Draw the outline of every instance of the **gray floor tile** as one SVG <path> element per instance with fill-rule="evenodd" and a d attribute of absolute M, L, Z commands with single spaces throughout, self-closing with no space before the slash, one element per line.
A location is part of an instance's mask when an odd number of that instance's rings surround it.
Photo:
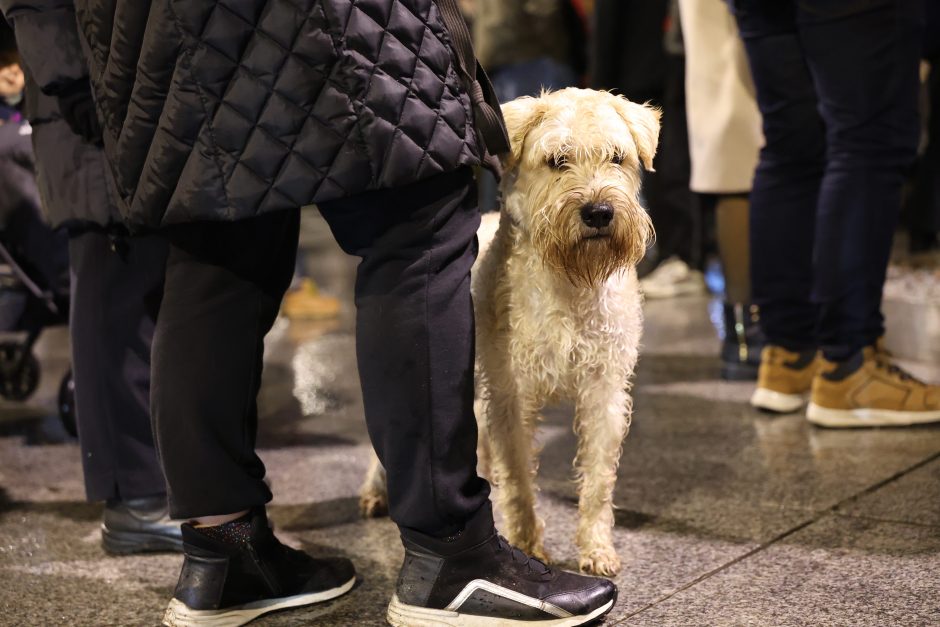
<path fill-rule="evenodd" d="M 940 536 L 931 528 L 833 516 L 824 519 L 796 533 L 782 542 L 766 549 L 620 623 L 624 625 L 648 626 L 743 625 L 809 626 L 824 625 L 841 626 L 940 625 Z"/>
<path fill-rule="evenodd" d="M 935 460 L 919 468 L 881 488 L 841 508 L 839 512 L 848 515 L 870 517 L 878 519 L 904 522 L 935 526 L 940 534 L 940 458 Z"/>

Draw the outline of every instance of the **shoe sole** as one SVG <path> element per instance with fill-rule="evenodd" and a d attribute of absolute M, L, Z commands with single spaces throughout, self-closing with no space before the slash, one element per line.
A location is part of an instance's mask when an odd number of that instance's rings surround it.
<path fill-rule="evenodd" d="M 594 621 L 608 613 L 613 607 L 615 599 L 587 615 L 541 620 L 519 620 L 463 614 L 446 610 L 438 610 L 404 604 L 399 601 L 397 595 L 394 595 L 388 607 L 387 616 L 388 622 L 395 627 L 518 627 L 538 625 L 540 627 L 576 627 Z"/>
<path fill-rule="evenodd" d="M 753 407 L 766 411 L 782 414 L 794 413 L 800 410 L 806 402 L 803 395 L 795 394 L 787 394 L 764 388 L 758 387 L 752 395 L 750 402 Z"/>
<path fill-rule="evenodd" d="M 810 403 L 807 409 L 807 420 L 815 425 L 832 428 L 853 428 L 878 427 L 907 426 L 940 422 L 940 410 L 919 412 L 887 410 L 868 408 L 860 408 L 849 410 L 839 410 L 822 407 L 814 403 Z"/>
<path fill-rule="evenodd" d="M 159 535 L 136 532 L 115 531 L 102 526 L 101 532 L 103 549 L 108 553 L 114 555 L 124 555 L 138 553 L 165 552 L 183 552 L 182 538 L 176 539 Z"/>
<path fill-rule="evenodd" d="M 325 602 L 344 595 L 353 588 L 356 578 L 354 577 L 343 585 L 329 590 L 261 601 L 222 610 L 194 610 L 175 598 L 171 600 L 163 618 L 163 625 L 169 627 L 239 627 L 267 613 Z"/>

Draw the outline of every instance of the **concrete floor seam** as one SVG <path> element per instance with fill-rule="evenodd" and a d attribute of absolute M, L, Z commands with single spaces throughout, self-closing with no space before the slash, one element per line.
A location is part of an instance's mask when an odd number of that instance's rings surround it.
<path fill-rule="evenodd" d="M 858 492 L 819 512 L 811 518 L 793 527 L 744 554 L 733 559 L 701 575 L 692 581 L 659 598 L 640 609 L 629 614 L 612 625 L 625 625 L 633 618 L 712 577 L 755 555 L 764 551 L 800 531 L 830 516 L 847 517 L 839 515 L 837 510 L 896 481 L 908 474 L 940 458 L 940 452 L 936 452 L 924 459 Z"/>

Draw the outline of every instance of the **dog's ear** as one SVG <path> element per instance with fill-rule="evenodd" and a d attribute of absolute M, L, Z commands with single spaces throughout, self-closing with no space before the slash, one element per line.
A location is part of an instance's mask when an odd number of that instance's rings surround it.
<path fill-rule="evenodd" d="M 622 96 L 618 96 L 615 107 L 620 116 L 624 119 L 630 131 L 636 145 L 641 163 L 647 171 L 653 171 L 653 160 L 657 150 L 659 138 L 661 110 L 648 104 L 638 104 L 630 101 Z"/>
<path fill-rule="evenodd" d="M 504 160 L 504 165 L 508 171 L 516 166 L 521 159 L 526 138 L 530 131 L 539 125 L 545 116 L 547 109 L 543 101 L 537 98 L 527 96 L 518 98 L 501 106 L 511 144 L 511 153 Z"/>

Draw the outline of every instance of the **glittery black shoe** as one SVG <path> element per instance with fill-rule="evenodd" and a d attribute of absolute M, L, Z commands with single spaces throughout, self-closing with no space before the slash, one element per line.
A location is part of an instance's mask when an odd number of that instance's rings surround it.
<path fill-rule="evenodd" d="M 247 541 L 235 544 L 220 541 L 188 524 L 182 525 L 185 559 L 176 590 L 164 616 L 163 624 L 174 627 L 204 626 L 223 627 L 242 625 L 268 612 L 318 603 L 337 598 L 352 589 L 356 576 L 352 563 L 345 558 L 315 559 L 305 553 L 282 544 L 273 534 L 263 508 L 250 513 L 250 534 Z"/>

